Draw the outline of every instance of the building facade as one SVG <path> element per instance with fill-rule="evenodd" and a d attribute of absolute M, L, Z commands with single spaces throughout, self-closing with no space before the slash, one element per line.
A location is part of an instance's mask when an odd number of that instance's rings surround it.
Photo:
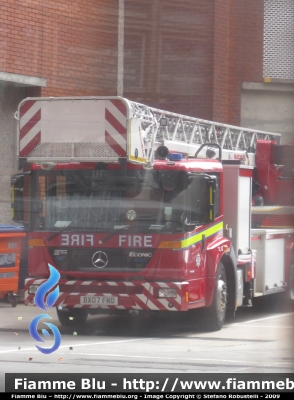
<path fill-rule="evenodd" d="M 0 178 L 1 189 L 0 202 L 0 223 L 11 223 L 10 198 L 10 175 L 17 172 L 16 153 L 16 122 L 14 115 L 21 100 L 27 97 L 50 96 L 116 95 L 117 67 L 117 36 L 118 0 L 65 0 L 61 2 L 56 0 L 37 1 L 33 0 L 8 0 L 0 4 L 0 167 L 1 171 Z"/>
<path fill-rule="evenodd" d="M 19 102 L 26 97 L 45 96 L 113 96 L 118 95 L 159 108 L 205 119 L 282 133 L 284 143 L 294 141 L 294 6 L 293 0 L 87 0 L 62 1 L 8 0 L 0 5 L 0 166 L 1 170 L 0 223 L 10 223 L 10 175 L 17 172 L 16 155 L 16 121 L 14 117 Z"/>

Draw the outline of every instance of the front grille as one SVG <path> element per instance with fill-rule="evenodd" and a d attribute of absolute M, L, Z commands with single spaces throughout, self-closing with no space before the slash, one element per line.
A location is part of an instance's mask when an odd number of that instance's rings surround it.
<path fill-rule="evenodd" d="M 154 253 L 154 250 L 143 251 L 136 249 L 114 249 L 72 248 L 51 248 L 49 251 L 51 256 L 59 270 L 64 271 L 93 272 L 138 272 L 146 268 Z"/>

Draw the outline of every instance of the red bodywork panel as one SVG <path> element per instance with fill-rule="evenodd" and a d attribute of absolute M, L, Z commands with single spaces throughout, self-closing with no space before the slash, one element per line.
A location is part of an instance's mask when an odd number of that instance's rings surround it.
<path fill-rule="evenodd" d="M 185 310 L 205 305 L 212 300 L 215 278 L 215 269 L 224 251 L 230 248 L 230 240 L 222 238 L 222 222 L 215 224 L 217 231 L 206 239 L 206 248 L 204 252 L 202 242 L 196 240 L 194 244 L 182 249 L 161 249 L 159 244 L 167 240 L 171 241 L 170 235 L 151 235 L 147 243 L 152 244 L 153 255 L 145 269 L 139 272 L 100 272 L 61 271 L 60 288 L 63 294 L 59 299 L 65 305 L 71 306 L 78 305 L 80 297 L 88 294 L 90 289 L 89 282 L 93 282 L 96 287 L 95 296 L 105 292 L 105 284 L 108 288 L 107 293 L 114 293 L 108 289 L 114 285 L 120 294 L 119 306 L 134 308 L 138 304 L 133 300 L 126 300 L 124 291 L 128 286 L 122 282 L 127 282 L 130 286 L 134 284 L 144 289 L 144 293 L 150 293 L 151 288 L 159 286 L 177 287 L 181 300 L 180 305 L 174 306 L 172 310 Z M 55 261 L 49 253 L 50 248 L 59 249 L 80 248 L 74 243 L 72 247 L 62 245 L 72 238 L 82 240 L 82 234 L 72 232 L 62 233 L 50 241 L 50 244 L 46 243 L 48 233 L 30 233 L 29 243 L 34 243 L 34 240 L 41 240 L 47 246 L 29 246 L 29 271 L 31 276 L 48 279 L 49 274 L 48 263 L 57 268 Z M 128 240 L 122 242 L 119 233 L 102 246 L 98 244 L 105 234 L 90 234 L 84 247 L 94 252 L 100 249 L 108 254 L 119 247 L 128 253 L 143 252 L 148 252 L 148 248 L 142 248 L 139 244 L 144 242 L 144 235 L 129 235 L 141 237 L 141 241 L 137 240 L 138 247 L 128 247 Z M 194 236 L 199 236 L 204 229 L 199 228 L 197 232 L 187 235 L 182 241 L 189 240 Z M 143 293 L 135 293 L 128 292 L 128 297 L 140 295 L 147 299 Z M 27 296 L 26 305 L 30 302 L 33 296 Z M 173 240 L 180 239 L 180 235 L 171 239 Z M 79 293 L 72 298 L 72 292 Z M 154 300 L 152 296 L 152 305 Z"/>
<path fill-rule="evenodd" d="M 60 295 L 56 305 L 60 305 L 72 307 L 81 307 L 81 298 L 88 295 L 95 296 L 110 294 L 118 299 L 118 305 L 99 305 L 83 304 L 82 307 L 91 307 L 137 309 L 183 311 L 211 304 L 214 288 L 216 267 L 223 254 L 231 248 L 230 239 L 223 238 L 222 208 L 222 166 L 218 160 L 202 160 L 190 159 L 169 165 L 163 160 L 157 160 L 154 169 L 159 170 L 170 170 L 208 172 L 218 172 L 220 176 L 220 216 L 211 224 L 198 227 L 195 231 L 188 233 L 162 234 L 139 234 L 119 232 L 105 242 L 100 242 L 109 234 L 105 233 L 81 232 L 61 232 L 53 238 L 48 240 L 52 232 L 29 232 L 29 274 L 38 280 L 27 280 L 26 287 L 33 282 L 42 282 L 49 277 L 48 263 L 58 269 L 55 258 L 55 254 L 60 255 L 63 249 L 69 254 L 74 249 L 82 249 L 93 253 L 101 251 L 108 254 L 121 250 L 123 258 L 142 253 L 151 254 L 147 265 L 141 271 L 131 272 L 122 272 L 118 271 L 106 272 L 102 269 L 97 272 L 59 269 L 61 276 L 59 283 L 60 289 Z M 158 288 L 176 288 L 177 298 L 158 299 Z M 85 168 L 93 169 L 94 165 L 89 163 L 73 165 L 68 164 L 57 165 L 54 169 Z M 30 304 L 34 295 L 26 293 L 25 304 Z M 120 169 L 119 164 L 113 164 L 106 167 L 110 169 Z M 170 249 L 161 243 L 175 243 L 174 249 L 172 244 Z M 136 165 L 130 164 L 130 169 L 141 169 Z M 33 169 L 38 170 L 39 165 L 33 165 Z"/>
<path fill-rule="evenodd" d="M 293 186 L 294 150 L 294 145 L 277 145 L 275 141 L 257 140 L 256 153 L 255 161 L 258 175 L 257 179 L 261 185 L 261 193 L 264 198 L 265 204 L 268 205 L 277 204 L 281 206 L 293 206 L 293 202 L 294 184 Z"/>

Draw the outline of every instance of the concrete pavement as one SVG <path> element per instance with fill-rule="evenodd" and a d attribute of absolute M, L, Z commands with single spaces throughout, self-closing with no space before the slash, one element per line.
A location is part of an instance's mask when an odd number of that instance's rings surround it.
<path fill-rule="evenodd" d="M 25 306 L 22 300 L 19 301 L 16 307 L 12 307 L 10 303 L 5 299 L 0 299 L 0 330 L 10 331 L 15 333 L 20 332 L 28 331 L 30 322 L 33 318 L 41 313 L 45 313 L 52 317 L 52 323 L 59 324 L 57 318 L 55 309 L 49 309 L 48 311 L 44 311 L 40 309 L 35 306 Z"/>

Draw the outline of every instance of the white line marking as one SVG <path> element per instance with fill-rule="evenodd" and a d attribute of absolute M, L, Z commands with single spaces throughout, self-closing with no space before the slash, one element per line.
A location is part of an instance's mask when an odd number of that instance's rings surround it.
<path fill-rule="evenodd" d="M 235 326 L 241 325 L 239 326 L 245 327 L 243 326 L 247 327 L 258 328 L 256 327 L 263 328 L 274 328 L 281 329 L 281 326 L 264 325 L 253 325 L 239 324 L 235 324 Z M 283 326 L 283 329 L 294 329 L 294 326 L 290 327 L 291 326 L 287 327 Z"/>
<path fill-rule="evenodd" d="M 76 352 L 73 354 L 78 355 L 98 356 L 109 357 L 115 357 L 130 358 L 151 359 L 158 360 L 156 359 L 163 360 L 161 359 L 168 360 L 179 360 L 179 358 L 177 357 L 168 357 L 164 356 L 160 357 L 154 356 L 147 356 L 143 354 L 137 355 L 116 354 L 92 353 L 76 353 Z M 216 359 L 211 359 L 189 358 L 181 358 L 181 360 L 188 361 L 204 361 L 215 362 L 220 363 L 218 362 L 231 363 L 245 363 L 249 365 L 253 364 L 256 365 L 263 365 L 268 366 L 271 364 L 267 361 L 264 365 L 260 362 L 249 361 L 243 360 L 238 360 Z M 293 363 L 291 362 L 279 362 L 281 363 L 275 362 L 275 365 L 293 365 Z"/>
<path fill-rule="evenodd" d="M 115 341 L 99 342 L 95 342 L 79 344 L 75 344 L 73 345 L 72 343 L 68 345 L 63 345 L 59 347 L 59 349 L 64 348 L 68 348 L 69 345 L 73 346 L 74 348 L 79 347 L 87 346 L 100 345 L 108 344 L 125 343 L 131 342 L 138 341 L 146 340 L 146 338 L 141 338 L 143 339 L 137 339 L 121 340 Z M 36 350 L 36 348 L 21 348 L 21 350 L 17 349 L 6 350 L 4 351 L 0 351 L 0 354 L 10 353 L 13 352 L 22 352 L 27 351 Z M 80 353 L 83 354 L 90 354 L 88 353 Z M 154 338 L 148 338 L 148 340 L 152 339 Z"/>
<path fill-rule="evenodd" d="M 241 322 L 239 323 L 234 323 L 230 324 L 230 326 L 234 326 L 246 324 L 251 323 L 267 320 L 277 318 L 293 315 L 294 315 L 294 313 L 286 313 L 284 314 L 276 315 L 268 317 L 256 319 L 254 320 Z"/>

